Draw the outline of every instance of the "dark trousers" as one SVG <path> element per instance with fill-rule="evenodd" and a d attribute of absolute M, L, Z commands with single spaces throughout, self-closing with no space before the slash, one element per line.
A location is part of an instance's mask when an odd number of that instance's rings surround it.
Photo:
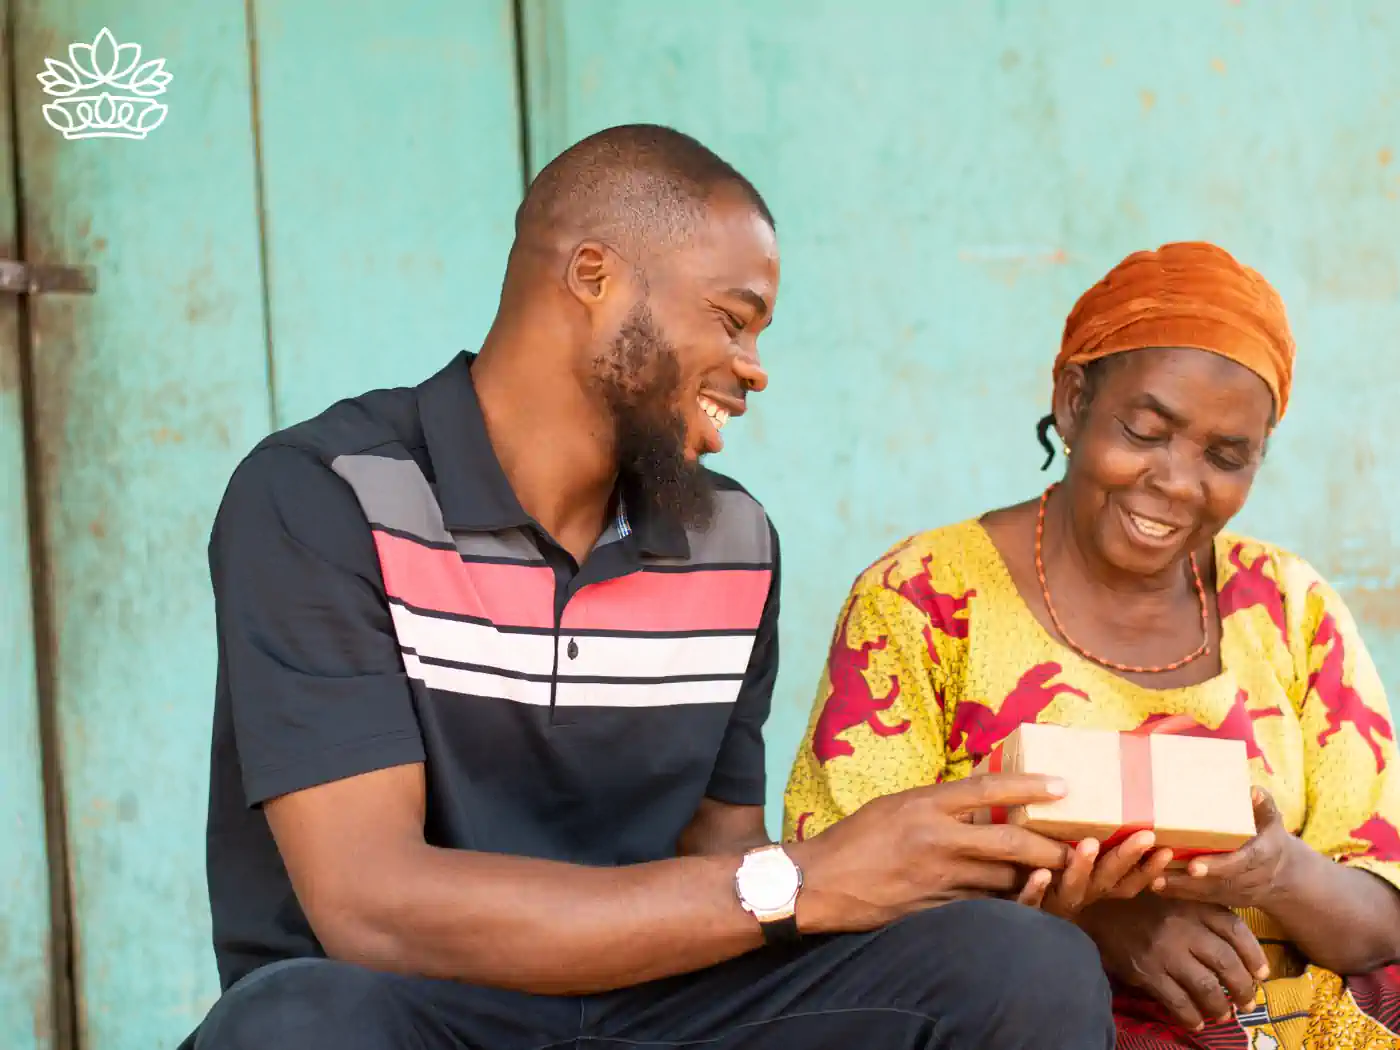
<path fill-rule="evenodd" d="M 1004 900 L 981 900 L 945 905 L 868 934 L 816 938 L 792 949 L 763 949 L 707 970 L 614 992 L 583 997 L 544 997 L 482 988 L 449 981 L 391 975 L 327 960 L 295 960 L 269 964 L 227 991 L 201 1027 L 196 1050 L 632 1050 L 697 1047 L 713 1050 L 1013 1050 L 1112 1050 L 1114 1037 L 1109 991 L 1095 947 L 1076 927 Z"/>

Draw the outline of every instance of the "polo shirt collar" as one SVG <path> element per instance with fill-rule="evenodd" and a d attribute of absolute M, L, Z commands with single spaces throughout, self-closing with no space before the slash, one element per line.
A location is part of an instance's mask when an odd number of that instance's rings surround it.
<path fill-rule="evenodd" d="M 438 372 L 418 387 L 417 400 L 426 446 L 436 480 L 438 501 L 448 530 L 493 531 L 534 524 L 517 499 L 491 445 L 470 372 L 476 354 L 463 350 Z M 649 508 L 625 506 L 619 498 L 616 515 L 598 543 L 635 536 L 640 551 L 657 557 L 684 558 L 690 553 L 685 528 Z"/>
<path fill-rule="evenodd" d="M 638 547 L 643 553 L 659 558 L 686 559 L 690 553 L 688 537 L 684 528 L 672 520 L 654 511 L 646 512 L 646 508 L 624 506 L 623 501 L 618 499 L 618 518 L 636 538 Z"/>
<path fill-rule="evenodd" d="M 476 355 L 463 350 L 442 369 L 419 386 L 417 394 L 419 414 L 437 486 L 437 496 L 448 530 L 493 531 L 530 524 L 530 517 L 520 505 L 491 446 L 469 368 Z"/>

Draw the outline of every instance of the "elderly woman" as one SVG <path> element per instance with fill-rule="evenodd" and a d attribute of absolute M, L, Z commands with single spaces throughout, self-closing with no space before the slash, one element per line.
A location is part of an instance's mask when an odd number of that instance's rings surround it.
<path fill-rule="evenodd" d="M 1145 840 L 1094 861 L 1091 841 L 1074 890 L 1031 873 L 1022 900 L 1050 904 L 1093 937 L 1115 988 L 1120 1047 L 1400 1047 L 1400 935 L 1400 793 L 1394 737 L 1383 686 L 1350 613 L 1335 590 L 1301 557 L 1226 529 L 1247 498 L 1271 433 L 1288 408 L 1294 348 L 1280 299 L 1263 278 L 1211 244 L 1187 243 L 1131 255 L 1082 297 L 1070 315 L 1053 372 L 1053 413 L 1040 423 L 1041 443 L 1052 426 L 1064 442 L 1065 475 L 1036 499 L 906 539 L 860 576 L 842 608 L 812 716 L 787 787 L 786 837 L 810 838 L 879 795 L 963 776 L 1019 723 L 1036 721 L 1123 731 L 1170 718 L 1189 732 L 1244 740 L 1255 786 L 1257 836 L 1235 853 L 1192 861 L 1185 871 L 1163 870 L 1170 855 Z M 1125 862 L 1143 877 L 1121 880 Z"/>

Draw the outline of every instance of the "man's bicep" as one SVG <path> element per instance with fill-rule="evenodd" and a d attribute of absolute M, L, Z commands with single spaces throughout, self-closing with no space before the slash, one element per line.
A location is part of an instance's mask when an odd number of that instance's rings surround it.
<path fill-rule="evenodd" d="M 395 873 L 423 844 L 426 789 L 422 763 L 385 768 L 299 790 L 267 800 L 262 807 L 299 902 L 319 940 L 332 952 L 358 940 L 375 927 L 374 912 L 389 906 L 388 888 L 401 881 Z"/>
<path fill-rule="evenodd" d="M 308 454 L 292 449 L 267 449 L 244 462 L 230 483 L 211 538 L 210 557 L 221 663 L 248 804 L 255 805 L 273 797 L 390 766 L 422 762 L 424 754 L 413 702 L 413 686 L 404 670 L 388 607 L 380 585 L 377 557 L 368 526 L 348 485 Z"/>

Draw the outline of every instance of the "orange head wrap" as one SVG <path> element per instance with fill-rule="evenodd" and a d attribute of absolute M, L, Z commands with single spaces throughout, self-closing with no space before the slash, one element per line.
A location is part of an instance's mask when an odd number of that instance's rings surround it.
<path fill-rule="evenodd" d="M 1083 364 L 1119 352 L 1152 347 L 1183 347 L 1212 352 L 1237 362 L 1260 376 L 1272 391 L 1279 421 L 1286 411 L 1291 385 L 1295 347 L 1281 298 L 1261 275 L 1237 262 L 1229 253 L 1209 243 L 1183 242 L 1129 255 L 1080 298 L 1068 317 L 1053 372 L 1056 382 L 1067 363 Z"/>

